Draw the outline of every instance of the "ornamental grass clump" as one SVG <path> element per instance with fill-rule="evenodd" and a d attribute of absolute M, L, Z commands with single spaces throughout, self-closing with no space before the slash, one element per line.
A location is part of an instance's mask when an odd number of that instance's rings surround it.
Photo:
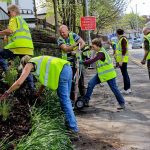
<path fill-rule="evenodd" d="M 39 150 L 43 149 L 44 150 L 73 150 L 73 148 L 71 142 L 69 138 L 66 134 L 66 129 L 64 125 L 64 116 L 60 108 L 60 106 L 58 98 L 55 92 L 49 91 L 50 90 L 45 90 L 44 96 L 42 98 L 42 106 L 41 104 L 38 108 L 34 107 L 31 108 L 31 114 L 32 128 L 28 136 L 25 136 L 17 145 L 16 149 L 19 150 L 32 150 L 34 149 Z"/>
<path fill-rule="evenodd" d="M 16 69 L 14 67 L 10 68 L 6 73 L 5 76 L 5 80 L 8 84 L 10 86 L 16 81 L 17 77 L 18 74 Z"/>
<path fill-rule="evenodd" d="M 0 102 L 0 116 L 1 116 L 3 121 L 6 121 L 8 118 L 11 110 L 11 106 L 10 102 L 7 101 L 7 100 L 3 100 L 5 101 Z"/>

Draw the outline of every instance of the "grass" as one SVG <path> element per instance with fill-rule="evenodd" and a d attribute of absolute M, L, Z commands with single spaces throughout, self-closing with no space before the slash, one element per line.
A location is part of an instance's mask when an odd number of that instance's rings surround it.
<path fill-rule="evenodd" d="M 43 103 L 39 108 L 33 107 L 31 108 L 32 128 L 28 136 L 23 137 L 17 145 L 16 149 L 19 150 L 66 150 L 72 150 L 73 148 L 71 144 L 71 142 L 67 135 L 65 134 L 64 117 L 62 111 L 61 111 L 59 102 L 55 92 L 54 92 L 47 90 L 45 91 Z"/>
<path fill-rule="evenodd" d="M 10 86 L 16 81 L 18 73 L 16 72 L 18 71 L 13 68 L 12 68 L 6 72 L 5 76 L 5 80 L 8 84 Z"/>
<path fill-rule="evenodd" d="M 6 121 L 9 116 L 11 109 L 11 105 L 9 101 L 5 100 L 1 102 L 0 103 L 0 116 L 2 116 L 2 120 L 5 121 Z"/>
<path fill-rule="evenodd" d="M 17 79 L 17 74 L 18 76 L 17 68 L 14 66 L 18 66 L 16 64 L 20 63 L 18 62 L 19 60 L 20 59 L 16 58 L 13 63 L 11 60 L 10 65 L 8 70 L 5 74 L 5 79 L 4 77 L 5 80 L 8 84 L 10 87 Z"/>

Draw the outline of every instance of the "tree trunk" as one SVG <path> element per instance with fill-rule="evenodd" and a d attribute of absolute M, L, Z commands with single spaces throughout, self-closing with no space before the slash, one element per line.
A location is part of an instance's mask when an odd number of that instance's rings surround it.
<path fill-rule="evenodd" d="M 57 0 L 53 0 L 54 9 L 55 21 L 55 36 L 59 35 L 58 34 L 58 21 L 57 8 Z"/>

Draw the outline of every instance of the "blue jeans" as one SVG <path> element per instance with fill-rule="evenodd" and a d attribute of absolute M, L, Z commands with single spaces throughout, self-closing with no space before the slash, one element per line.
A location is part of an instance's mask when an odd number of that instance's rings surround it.
<path fill-rule="evenodd" d="M 78 132 L 79 129 L 78 128 L 77 123 L 74 112 L 72 106 L 72 104 L 70 98 L 71 87 L 72 79 L 72 70 L 70 66 L 71 65 L 64 65 L 64 66 L 60 75 L 58 88 L 57 90 L 58 98 L 59 96 L 61 106 L 63 111 L 64 111 L 66 120 L 68 122 L 69 128 L 76 132 Z"/>
<path fill-rule="evenodd" d="M 110 88 L 114 94 L 120 106 L 124 106 L 125 105 L 125 101 L 116 84 L 116 82 L 115 78 L 112 79 L 107 81 L 108 84 Z M 97 84 L 101 83 L 101 82 L 99 78 L 97 73 L 88 83 L 88 86 L 87 91 L 84 97 L 85 99 L 85 100 L 89 101 L 92 94 L 94 88 Z"/>
<path fill-rule="evenodd" d="M 19 55 L 13 54 L 13 52 L 7 49 L 0 49 L 0 65 L 5 73 L 8 69 L 8 64 L 6 60 L 8 59 L 12 59 L 11 60 L 15 58 L 17 56 L 19 56 L 21 60 L 21 58 L 25 55 Z M 34 89 L 35 87 L 34 82 L 33 75 L 30 73 L 26 80 L 29 86 L 29 88 Z"/>
<path fill-rule="evenodd" d="M 124 90 L 126 90 L 130 89 L 130 80 L 127 69 L 127 63 L 123 63 L 121 67 L 120 68 L 122 73 L 124 84 Z"/>
<path fill-rule="evenodd" d="M 6 50 L 0 49 L 0 66 L 2 67 L 3 71 L 7 71 L 8 69 L 8 65 L 6 59 L 13 59 L 15 55 L 13 54 L 14 53 L 9 50 L 5 49 Z"/>

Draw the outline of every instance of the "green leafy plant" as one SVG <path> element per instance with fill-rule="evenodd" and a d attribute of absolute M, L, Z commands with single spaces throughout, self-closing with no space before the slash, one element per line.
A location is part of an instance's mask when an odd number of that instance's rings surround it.
<path fill-rule="evenodd" d="M 5 76 L 5 80 L 8 84 L 10 86 L 16 81 L 17 77 L 18 74 L 16 69 L 13 67 L 12 67 L 6 72 Z"/>
<path fill-rule="evenodd" d="M 45 150 L 73 150 L 73 147 L 71 142 L 69 138 L 66 133 L 66 129 L 64 125 L 64 117 L 62 113 L 60 108 L 60 104 L 58 100 L 58 98 L 55 92 L 45 89 L 43 97 L 43 102 L 38 108 L 34 107 L 31 107 L 31 111 L 30 109 L 31 114 L 32 128 L 27 136 L 24 136 L 17 145 L 16 149 L 19 150 L 32 150 L 36 148 L 36 150 L 44 149 Z"/>
<path fill-rule="evenodd" d="M 5 100 L 1 102 L 0 103 L 0 116 L 2 116 L 2 120 L 5 121 L 6 121 L 9 116 L 11 108 L 11 106 L 10 102 L 9 102 Z"/>

